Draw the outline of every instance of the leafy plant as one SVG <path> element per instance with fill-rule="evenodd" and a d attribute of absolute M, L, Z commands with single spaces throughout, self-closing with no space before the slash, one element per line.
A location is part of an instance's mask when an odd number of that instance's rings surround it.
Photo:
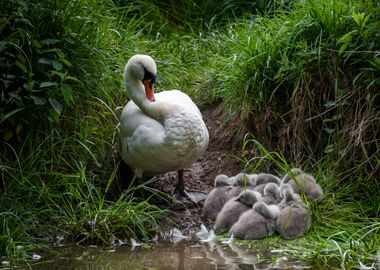
<path fill-rule="evenodd" d="M 258 138 L 263 138 L 263 142 L 291 155 L 295 161 L 300 162 L 309 155 L 320 157 L 327 155 L 337 164 L 350 157 L 351 165 L 342 164 L 342 170 L 353 168 L 371 173 L 380 169 L 375 157 L 378 153 L 375 146 L 379 142 L 376 138 L 378 127 L 378 115 L 375 111 L 379 107 L 377 85 L 378 71 L 376 67 L 377 52 L 376 48 L 380 46 L 377 8 L 371 1 L 364 3 L 347 1 L 343 4 L 333 1 L 310 0 L 296 3 L 291 12 L 278 12 L 274 17 L 260 16 L 231 23 L 227 35 L 223 36 L 227 51 L 223 71 L 218 74 L 216 92 L 233 114 L 237 115 L 250 125 Z M 362 148 L 353 142 L 363 140 Z M 260 128 L 260 123 L 265 123 L 264 127 Z"/>
<path fill-rule="evenodd" d="M 0 113 L 0 129 L 3 135 L 2 139 L 8 140 L 19 135 L 29 128 L 47 121 L 56 123 L 63 110 L 63 104 L 70 104 L 73 100 L 73 94 L 72 85 L 80 81 L 74 76 L 70 75 L 70 69 L 72 65 L 65 49 L 71 46 L 71 41 L 66 34 L 61 22 L 56 13 L 57 7 L 53 2 L 45 1 L 33 1 L 25 2 L 12 0 L 1 3 L 1 18 L 0 67 L 2 71 L 0 81 L 1 92 Z"/>
<path fill-rule="evenodd" d="M 198 31 L 198 29 L 204 29 L 209 30 L 223 26 L 235 18 L 240 18 L 254 14 L 264 14 L 274 12 L 278 9 L 282 8 L 286 8 L 292 5 L 291 1 L 262 1 L 258 0 L 252 1 L 233 1 L 229 0 L 215 1 L 184 0 L 178 1 L 169 0 L 161 1 L 155 1 L 147 0 L 143 1 L 117 0 L 113 2 L 124 12 L 126 18 L 136 18 L 143 17 L 145 22 L 149 22 L 149 29 L 154 32 L 161 31 L 165 32 L 178 31 L 183 31 L 187 33 L 190 31 Z"/>

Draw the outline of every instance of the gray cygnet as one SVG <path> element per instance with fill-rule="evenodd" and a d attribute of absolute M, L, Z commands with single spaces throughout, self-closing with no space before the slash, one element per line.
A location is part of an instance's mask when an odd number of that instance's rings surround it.
<path fill-rule="evenodd" d="M 214 221 L 222 208 L 226 202 L 230 199 L 229 194 L 232 188 L 229 177 L 225 175 L 221 174 L 216 177 L 214 181 L 215 187 L 209 193 L 204 203 L 202 211 L 202 216 L 207 220 Z"/>
<path fill-rule="evenodd" d="M 283 189 L 283 198 L 281 202 L 278 206 L 279 208 L 279 212 L 275 223 L 276 231 L 280 233 L 285 239 L 294 239 L 303 235 L 307 232 L 310 227 L 311 223 L 311 218 L 307 207 L 305 203 L 300 199 L 298 195 L 293 192 L 290 188 Z"/>
<path fill-rule="evenodd" d="M 241 239 L 248 240 L 261 239 L 274 234 L 275 230 L 275 220 L 279 212 L 278 206 L 274 205 L 268 205 L 261 201 L 254 204 L 253 208 L 243 213 L 240 217 L 238 221 L 230 228 L 229 234 Z"/>
<path fill-rule="evenodd" d="M 282 183 L 287 183 L 291 185 L 295 193 L 302 194 L 306 195 L 307 199 L 310 200 L 319 200 L 323 198 L 323 190 L 312 175 L 305 173 L 302 170 L 298 169 L 292 169 L 290 174 L 286 174 L 282 180 Z M 291 173 L 293 175 L 293 179 L 291 175 Z"/>
<path fill-rule="evenodd" d="M 232 199 L 225 203 L 225 204 L 217 216 L 213 229 L 214 228 L 215 233 L 228 231 L 231 227 L 239 218 L 241 214 L 248 210 L 252 208 L 253 204 L 261 199 L 261 195 L 258 193 L 251 190 L 241 191 L 240 195 Z"/>
<path fill-rule="evenodd" d="M 274 183 L 278 185 L 280 184 L 280 178 L 272 174 L 263 173 L 259 173 L 261 174 L 256 175 L 255 180 L 256 185 L 254 189 L 255 191 L 260 192 L 263 196 L 264 189 L 267 183 Z"/>

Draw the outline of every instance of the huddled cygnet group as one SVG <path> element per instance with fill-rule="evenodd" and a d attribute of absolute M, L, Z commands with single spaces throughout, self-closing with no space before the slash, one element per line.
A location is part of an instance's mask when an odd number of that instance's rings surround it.
<path fill-rule="evenodd" d="M 323 196 L 323 190 L 312 175 L 305 173 L 301 169 L 295 168 L 285 175 L 282 179 L 274 175 L 265 173 L 253 174 L 240 173 L 235 176 L 229 177 L 223 174 L 219 175 L 215 178 L 215 187 L 210 192 L 205 200 L 202 213 L 204 218 L 214 224 L 213 228 L 216 233 L 228 232 L 229 236 L 247 240 L 260 239 L 270 236 L 277 232 L 285 239 L 294 239 L 301 236 L 309 230 L 311 223 L 311 216 L 308 208 L 301 196 L 307 198 L 307 200 L 321 200 Z"/>

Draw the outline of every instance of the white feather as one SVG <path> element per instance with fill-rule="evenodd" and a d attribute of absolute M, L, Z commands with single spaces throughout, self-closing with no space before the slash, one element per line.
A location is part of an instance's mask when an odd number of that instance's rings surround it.
<path fill-rule="evenodd" d="M 137 55 L 131 58 L 125 69 L 125 83 L 131 99 L 124 108 L 120 120 L 120 133 L 122 153 L 122 157 L 125 162 L 138 172 L 145 172 L 153 174 L 179 170 L 189 166 L 198 159 L 200 155 L 204 153 L 208 144 L 209 138 L 208 131 L 198 108 L 187 95 L 178 90 L 166 91 L 155 94 L 155 101 L 149 101 L 145 93 L 145 89 L 142 82 L 144 70 L 148 70 L 155 75 L 156 69 L 154 60 L 148 56 Z"/>

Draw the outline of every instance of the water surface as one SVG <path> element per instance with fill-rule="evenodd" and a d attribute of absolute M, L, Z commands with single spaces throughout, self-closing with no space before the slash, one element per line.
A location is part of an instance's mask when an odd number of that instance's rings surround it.
<path fill-rule="evenodd" d="M 139 246 L 132 249 L 131 246 L 124 245 L 114 250 L 100 250 L 99 248 L 79 247 L 79 246 L 60 248 L 59 251 L 60 255 L 55 258 L 47 258 L 42 255 L 42 259 L 32 265 L 32 269 L 76 269 L 80 270 L 89 269 L 112 269 L 181 270 L 250 269 L 308 269 L 315 268 L 309 263 L 300 261 L 286 257 L 278 253 L 268 250 L 264 247 L 260 252 L 251 251 L 247 251 L 247 248 L 234 243 L 230 244 L 215 243 L 211 245 L 207 243 L 201 243 L 198 241 L 184 240 L 174 244 L 169 241 L 162 241 L 157 244 L 149 246 Z"/>

